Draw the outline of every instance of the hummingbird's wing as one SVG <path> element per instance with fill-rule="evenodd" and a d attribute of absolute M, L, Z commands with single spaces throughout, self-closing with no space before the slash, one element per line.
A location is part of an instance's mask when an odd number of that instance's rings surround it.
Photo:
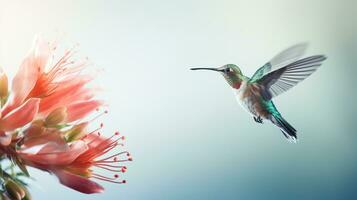
<path fill-rule="evenodd" d="M 306 78 L 314 72 L 322 63 L 326 58 L 324 55 L 317 55 L 313 56 L 298 60 L 285 66 L 270 72 L 265 75 L 261 78 L 254 82 L 263 87 L 262 91 L 262 95 L 264 99 L 269 100 L 274 97 L 286 91 L 294 86 L 298 83 Z"/>
<path fill-rule="evenodd" d="M 285 66 L 299 59 L 304 53 L 307 47 L 307 43 L 301 43 L 293 46 L 281 52 L 273 58 L 263 66 L 257 70 L 250 80 L 250 82 L 255 82 L 260 79 L 265 75 L 270 72 Z"/>

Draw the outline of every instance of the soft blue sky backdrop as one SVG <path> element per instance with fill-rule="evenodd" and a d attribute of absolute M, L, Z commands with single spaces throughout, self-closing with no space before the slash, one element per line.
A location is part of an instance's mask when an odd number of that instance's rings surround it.
<path fill-rule="evenodd" d="M 21 60 L 30 47 L 34 35 L 40 32 L 47 36 L 56 35 L 57 31 L 67 33 L 67 42 L 80 43 L 81 54 L 86 55 L 99 67 L 105 69 L 97 82 L 106 89 L 102 96 L 110 105 L 110 114 L 103 119 L 109 134 L 116 128 L 127 135 L 127 146 L 134 156 L 134 160 L 125 176 L 128 181 L 126 185 L 104 184 L 107 190 L 104 194 L 88 196 L 76 192 L 59 185 L 55 177 L 36 170 L 30 172 L 38 179 L 32 186 L 34 199 L 60 200 L 65 199 L 123 199 L 127 200 L 188 199 L 275 199 L 293 200 L 304 199 L 353 199 L 357 197 L 356 119 L 357 101 L 355 80 L 357 57 L 357 33 L 356 2 L 335 0 L 263 1 L 253 0 L 249 1 L 225 0 L 208 1 L 188 0 L 166 1 L 161 0 L 141 1 L 85 1 L 0 0 L 0 64 L 10 75 L 14 73 Z M 309 54 L 326 54 L 329 58 L 315 74 L 296 87 L 275 99 L 276 105 L 288 121 L 299 130 L 299 144 L 291 144 L 285 141 L 280 131 L 268 123 L 261 125 L 254 122 L 237 104 L 229 87 L 218 74 L 206 72 L 192 72 L 187 69 L 194 66 L 213 67 L 235 62 L 249 77 L 259 67 L 280 51 L 300 41 L 310 41 Z"/>

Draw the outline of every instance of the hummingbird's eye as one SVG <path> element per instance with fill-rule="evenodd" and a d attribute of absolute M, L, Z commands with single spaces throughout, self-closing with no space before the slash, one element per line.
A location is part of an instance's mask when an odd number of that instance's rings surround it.
<path fill-rule="evenodd" d="M 232 69 L 229 67 L 228 66 L 225 70 L 224 69 L 225 73 L 232 72 Z"/>

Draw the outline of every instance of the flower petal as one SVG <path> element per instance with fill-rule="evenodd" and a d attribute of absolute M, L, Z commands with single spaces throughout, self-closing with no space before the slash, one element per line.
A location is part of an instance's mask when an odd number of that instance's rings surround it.
<path fill-rule="evenodd" d="M 21 65 L 17 73 L 13 79 L 12 84 L 12 99 L 13 103 L 21 103 L 26 97 L 30 92 L 35 85 L 38 75 L 38 70 L 35 66 L 34 63 L 35 61 L 31 54 L 30 57 L 25 58 L 25 59 Z"/>
<path fill-rule="evenodd" d="M 54 171 L 55 175 L 59 178 L 60 183 L 68 187 L 80 192 L 87 194 L 100 193 L 104 191 L 104 188 L 96 182 L 92 181 L 87 178 L 73 174 L 63 170 L 56 170 L 58 171 Z"/>
<path fill-rule="evenodd" d="M 28 151 L 22 151 L 21 148 L 18 152 L 23 159 L 28 162 L 33 163 L 39 164 L 43 166 L 45 166 L 52 167 L 57 165 L 59 166 L 63 166 L 68 165 L 72 162 L 80 155 L 85 152 L 88 148 L 86 144 L 82 141 L 78 141 L 71 143 L 68 147 L 68 148 L 61 146 L 60 147 L 57 143 L 53 143 L 49 142 L 48 144 L 42 145 L 40 146 L 41 150 L 36 150 L 37 153 L 28 153 Z M 44 152 L 44 148 L 51 151 L 46 151 Z M 57 146 L 57 150 L 55 149 Z"/>
<path fill-rule="evenodd" d="M 99 145 L 106 145 L 107 143 L 111 143 L 112 141 L 113 140 L 108 140 L 107 138 L 100 136 L 96 134 L 89 134 L 82 138 L 82 139 L 87 145 L 91 150 L 91 148 L 95 148 Z"/>
<path fill-rule="evenodd" d="M 41 36 L 37 36 L 35 39 L 33 47 L 33 55 L 35 59 L 34 62 L 36 63 L 34 63 L 39 72 L 39 73 L 43 73 L 44 71 L 51 54 L 52 54 L 50 43 L 42 38 Z"/>
<path fill-rule="evenodd" d="M 2 115 L 5 115 L 13 109 L 20 105 L 26 98 L 31 91 L 35 85 L 38 77 L 38 69 L 36 68 L 34 63 L 35 61 L 32 54 L 24 60 L 19 69 L 12 82 L 12 92 L 9 98 L 9 101 L 6 103 L 2 112 Z"/>
<path fill-rule="evenodd" d="M 12 92 L 7 103 L 4 107 L 3 112 L 2 110 L 2 115 L 5 115 L 13 109 L 19 106 L 26 98 L 34 87 L 40 74 L 43 73 L 45 67 L 51 54 L 50 46 L 48 42 L 39 37 L 35 39 L 32 49 L 23 61 L 19 68 L 19 69 L 12 81 Z"/>
<path fill-rule="evenodd" d="M 89 78 L 84 78 L 83 76 L 80 77 L 76 77 L 71 79 L 73 80 L 67 82 L 61 83 L 51 95 L 41 100 L 39 112 L 44 114 L 45 115 L 49 113 L 52 109 L 63 105 L 68 105 L 74 102 L 85 100 L 89 100 L 88 99 L 84 99 L 86 96 L 93 97 L 93 95 L 85 94 L 83 93 L 88 93 L 88 90 L 85 90 L 84 87 L 90 80 Z M 93 93 L 93 91 L 91 88 L 90 92 Z"/>
<path fill-rule="evenodd" d="M 51 130 L 47 129 L 45 133 L 44 133 L 27 138 L 26 139 L 27 135 L 26 134 L 24 142 L 21 148 L 21 152 L 29 152 L 30 149 L 37 149 L 37 151 L 36 152 L 30 151 L 34 153 L 32 154 L 44 153 L 48 153 L 61 152 L 65 151 L 68 147 L 64 138 L 60 132 L 55 129 Z M 42 146 L 39 149 L 38 146 Z"/>
<path fill-rule="evenodd" d="M 103 104 L 103 102 L 102 101 L 94 100 L 90 100 L 88 101 L 82 101 L 71 104 L 67 107 L 67 122 L 71 122 L 75 121 L 84 117 L 90 113 Z"/>
<path fill-rule="evenodd" d="M 32 121 L 37 113 L 39 107 L 40 99 L 36 98 L 31 98 L 19 107 L 14 110 L 13 110 L 1 119 L 0 124 L 0 129 L 4 131 L 10 131 L 23 126 Z"/>

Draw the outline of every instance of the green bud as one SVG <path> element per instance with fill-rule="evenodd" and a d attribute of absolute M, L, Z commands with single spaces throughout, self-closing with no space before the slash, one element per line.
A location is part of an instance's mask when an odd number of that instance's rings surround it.
<path fill-rule="evenodd" d="M 14 200 L 20 200 L 25 197 L 25 192 L 22 186 L 21 186 L 17 183 L 14 181 L 10 179 L 7 179 L 5 183 L 5 188 L 10 198 Z"/>
<path fill-rule="evenodd" d="M 21 199 L 24 200 L 32 200 L 32 198 L 29 191 L 25 188 L 24 191 L 25 189 L 25 196 Z"/>
<path fill-rule="evenodd" d="M 84 122 L 77 125 L 75 125 L 65 133 L 65 137 L 67 142 L 71 142 L 79 139 L 83 137 L 86 133 L 85 134 L 85 129 L 88 124 L 87 122 Z"/>
<path fill-rule="evenodd" d="M 8 95 L 8 79 L 5 73 L 1 73 L 0 76 L 0 98 L 2 99 L 6 99 Z"/>
<path fill-rule="evenodd" d="M 66 107 L 60 107 L 55 109 L 46 117 L 45 122 L 46 126 L 51 127 L 55 126 L 61 123 L 66 119 L 67 115 L 67 111 Z"/>

